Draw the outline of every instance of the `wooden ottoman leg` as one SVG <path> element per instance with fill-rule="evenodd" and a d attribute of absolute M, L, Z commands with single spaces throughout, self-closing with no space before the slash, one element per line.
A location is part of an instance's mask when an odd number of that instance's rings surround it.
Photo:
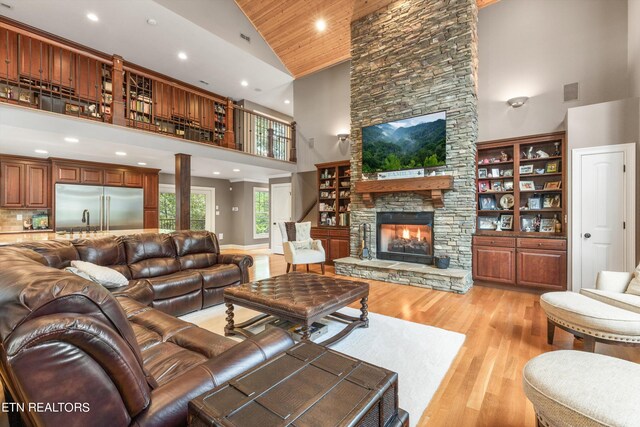
<path fill-rule="evenodd" d="M 552 346 L 554 339 L 555 327 L 555 323 L 549 319 L 547 319 L 547 343 Z"/>
<path fill-rule="evenodd" d="M 234 308 L 233 304 L 229 303 L 225 303 L 225 304 L 227 308 L 226 312 L 227 316 L 226 319 L 227 323 L 224 329 L 225 333 L 225 336 L 235 335 L 234 328 Z"/>
<path fill-rule="evenodd" d="M 591 353 L 595 352 L 595 347 L 596 341 L 595 337 L 587 335 L 585 335 L 584 338 L 584 350 Z"/>
<path fill-rule="evenodd" d="M 369 324 L 368 315 L 368 296 L 362 298 L 360 302 L 361 304 L 361 313 L 360 320 L 365 323 L 362 327 L 367 328 L 368 328 Z"/>

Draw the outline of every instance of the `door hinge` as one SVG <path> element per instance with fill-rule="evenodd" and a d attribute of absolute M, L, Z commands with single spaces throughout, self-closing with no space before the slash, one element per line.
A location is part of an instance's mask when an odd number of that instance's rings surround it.
<path fill-rule="evenodd" d="M 623 165 L 623 173 L 626 173 L 626 165 Z"/>
<path fill-rule="evenodd" d="M 626 222 L 623 222 L 623 229 L 626 229 Z"/>

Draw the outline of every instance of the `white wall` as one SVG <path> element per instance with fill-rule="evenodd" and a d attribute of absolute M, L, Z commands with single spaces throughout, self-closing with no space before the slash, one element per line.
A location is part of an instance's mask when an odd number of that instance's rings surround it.
<path fill-rule="evenodd" d="M 503 0 L 479 11 L 479 141 L 550 132 L 564 129 L 565 114 L 568 108 L 629 97 L 627 66 L 627 1 L 640 3 L 640 0 Z M 580 100 L 575 102 L 563 103 L 563 84 L 580 82 Z M 530 96 L 528 103 L 523 108 L 513 109 L 506 105 L 506 100 L 516 96 Z"/>
<path fill-rule="evenodd" d="M 349 134 L 350 126 L 350 63 L 348 61 L 294 81 L 294 118 L 297 124 L 297 140 L 298 172 L 313 171 L 317 163 L 350 159 L 348 143 L 339 143 L 336 135 L 343 132 Z"/>
<path fill-rule="evenodd" d="M 636 97 L 640 97 L 640 0 L 628 0 L 628 63 L 630 78 L 630 94 Z"/>

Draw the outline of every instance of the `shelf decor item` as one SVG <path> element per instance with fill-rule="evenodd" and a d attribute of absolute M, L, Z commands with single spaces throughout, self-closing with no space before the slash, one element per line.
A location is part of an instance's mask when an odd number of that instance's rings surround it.
<path fill-rule="evenodd" d="M 559 169 L 559 162 L 556 160 L 552 161 L 550 161 L 546 163 L 545 170 L 546 168 L 546 173 L 557 173 Z"/>
<path fill-rule="evenodd" d="M 488 176 L 487 169 L 485 168 L 481 168 L 479 169 L 478 170 L 478 178 L 487 178 Z"/>
<path fill-rule="evenodd" d="M 513 230 L 513 222 L 514 216 L 511 214 L 502 214 L 500 217 L 499 223 L 500 225 L 500 229 L 505 231 L 509 231 Z"/>
<path fill-rule="evenodd" d="M 540 226 L 540 232 L 547 233 L 551 233 L 555 231 L 555 224 L 556 220 L 552 218 L 543 218 L 545 219 L 541 219 Z"/>
<path fill-rule="evenodd" d="M 533 196 L 529 198 L 528 205 L 530 210 L 540 210 L 541 208 L 541 198 L 537 195 L 533 195 Z"/>
<path fill-rule="evenodd" d="M 519 172 L 521 175 L 534 173 L 533 172 L 533 168 L 534 170 L 533 164 L 526 164 L 528 165 L 524 165 L 520 166 L 519 171 Z"/>
<path fill-rule="evenodd" d="M 507 210 L 512 209 L 515 203 L 514 195 L 510 194 L 506 194 L 501 197 L 499 203 L 502 208 L 503 209 Z"/>
<path fill-rule="evenodd" d="M 544 190 L 559 190 L 561 187 L 561 181 L 546 181 L 544 185 Z"/>
<path fill-rule="evenodd" d="M 543 208 L 547 209 L 548 208 L 560 208 L 561 206 L 561 198 L 560 194 L 546 194 L 543 199 Z"/>
<path fill-rule="evenodd" d="M 505 181 L 504 184 L 504 191 L 513 191 L 514 187 L 513 185 L 513 181 Z"/>
<path fill-rule="evenodd" d="M 523 191 L 532 191 L 536 190 L 534 181 L 520 181 L 519 186 L 520 190 Z"/>
<path fill-rule="evenodd" d="M 498 181 L 492 181 L 491 184 L 491 190 L 495 192 L 501 192 L 503 189 L 502 185 L 502 181 Z"/>
<path fill-rule="evenodd" d="M 480 210 L 496 210 L 496 200 L 494 196 L 495 195 L 490 195 L 484 194 L 479 196 L 479 200 Z"/>
<path fill-rule="evenodd" d="M 478 183 L 478 191 L 481 192 L 486 192 L 490 190 L 490 185 L 489 181 L 485 180 L 480 180 Z"/>
<path fill-rule="evenodd" d="M 317 171 L 317 185 L 318 213 L 318 227 L 345 227 L 350 225 L 350 213 L 351 209 L 350 198 L 351 174 L 349 161 L 325 163 L 316 165 Z"/>
<path fill-rule="evenodd" d="M 496 230 L 498 223 L 498 222 L 497 218 L 493 217 L 489 217 L 481 216 L 478 220 L 478 229 L 483 230 Z"/>

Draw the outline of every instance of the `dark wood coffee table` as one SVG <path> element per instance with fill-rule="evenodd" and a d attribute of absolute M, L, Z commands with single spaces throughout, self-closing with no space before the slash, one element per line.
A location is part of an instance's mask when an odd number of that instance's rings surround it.
<path fill-rule="evenodd" d="M 267 427 L 359 426 L 396 427 L 409 426 L 409 415 L 398 406 L 398 374 L 307 341 L 303 341 L 284 353 L 194 399 L 189 402 L 189 427 L 218 426 L 251 427 Z"/>
<path fill-rule="evenodd" d="M 298 272 L 294 272 L 246 284 L 224 288 L 224 301 L 226 305 L 227 323 L 225 330 L 226 336 L 239 334 L 247 337 L 253 334 L 246 329 L 271 316 L 302 325 L 302 340 L 308 340 L 310 336 L 309 327 L 316 321 L 329 316 L 348 324 L 340 333 L 322 342 L 323 346 L 334 344 L 347 336 L 350 332 L 359 327 L 368 327 L 368 303 L 369 283 Z M 234 324 L 234 304 L 264 313 L 242 323 Z M 361 315 L 357 317 L 349 316 L 336 311 L 360 299 Z"/>

